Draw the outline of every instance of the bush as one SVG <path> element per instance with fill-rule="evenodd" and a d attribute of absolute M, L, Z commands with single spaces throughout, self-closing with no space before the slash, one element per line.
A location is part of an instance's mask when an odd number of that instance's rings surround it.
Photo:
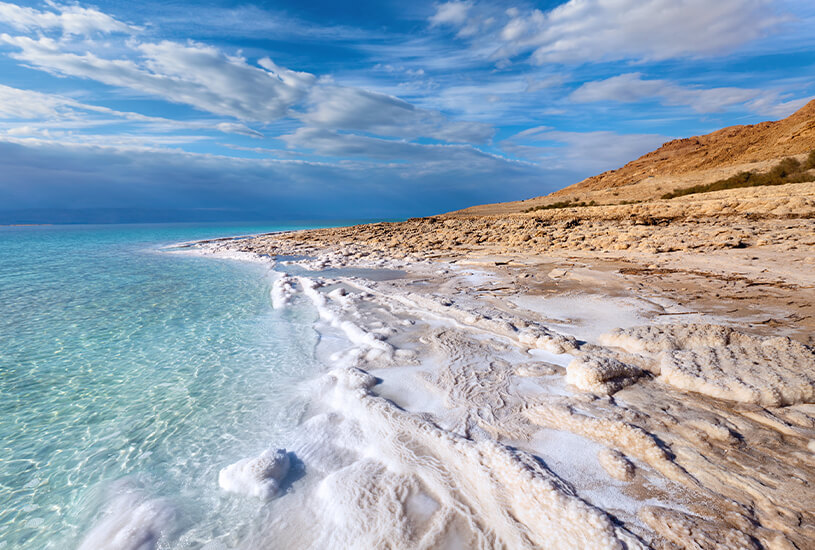
<path fill-rule="evenodd" d="M 571 201 L 560 201 L 546 205 L 542 205 L 529 208 L 523 211 L 526 213 L 542 210 L 557 209 L 565 208 L 582 207 L 595 206 L 598 204 L 593 200 L 589 202 L 577 202 L 576 198 Z"/>
<path fill-rule="evenodd" d="M 810 174 L 806 171 L 815 167 L 815 149 L 809 155 L 804 164 L 792 157 L 785 158 L 766 173 L 750 172 L 741 172 L 728 178 L 704 185 L 699 185 L 681 189 L 676 189 L 672 192 L 662 195 L 661 199 L 670 199 L 691 194 L 702 193 L 724 190 L 760 186 L 768 186 L 815 181 L 815 175 Z"/>
<path fill-rule="evenodd" d="M 771 169 L 769 173 L 772 176 L 779 178 L 784 178 L 790 175 L 798 173 L 802 171 L 802 165 L 797 159 L 790 157 L 784 159 Z"/>

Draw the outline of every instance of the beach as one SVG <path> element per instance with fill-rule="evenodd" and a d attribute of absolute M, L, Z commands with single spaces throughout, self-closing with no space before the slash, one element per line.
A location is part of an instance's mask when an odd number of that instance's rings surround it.
<path fill-rule="evenodd" d="M 459 0 L 341 2 L 0 1 L 0 550 L 815 550 L 815 78 L 815 2 L 802 0 L 557 0 L 542 2 Z"/>
<path fill-rule="evenodd" d="M 220 485 L 251 496 L 271 484 L 269 522 L 250 539 L 252 548 L 293 547 L 408 548 L 809 548 L 815 535 L 811 503 L 815 493 L 815 355 L 812 336 L 815 303 L 813 185 L 805 183 L 766 189 L 719 192 L 667 201 L 486 216 L 459 214 L 342 228 L 290 232 L 195 244 L 198 254 L 238 254 L 274 264 L 279 273 L 269 297 L 278 310 L 303 301 L 317 310 L 318 356 L 330 369 L 308 388 L 311 404 L 302 421 L 302 434 L 277 458 L 262 456 L 241 466 L 275 473 L 237 477 Z M 296 460 L 305 473 L 288 491 L 275 492 L 289 460 Z"/>

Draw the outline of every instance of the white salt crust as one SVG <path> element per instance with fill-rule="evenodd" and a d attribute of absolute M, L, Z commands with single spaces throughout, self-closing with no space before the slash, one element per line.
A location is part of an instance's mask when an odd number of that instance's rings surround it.
<path fill-rule="evenodd" d="M 290 466 L 290 457 L 284 448 L 275 450 L 266 450 L 257 457 L 243 459 L 221 470 L 218 479 L 219 486 L 225 491 L 242 494 L 266 500 L 270 499 L 278 495 L 281 483 L 288 473 Z"/>
<path fill-rule="evenodd" d="M 689 325 L 671 324 L 617 330 L 601 337 L 602 344 L 622 348 L 629 352 L 653 354 L 657 356 L 655 371 L 659 376 L 658 380 L 679 389 L 744 403 L 753 403 L 769 406 L 782 406 L 815 402 L 815 349 L 785 337 L 760 337 L 749 335 L 728 327 L 716 325 Z"/>
<path fill-rule="evenodd" d="M 119 487 L 123 492 L 115 497 L 108 503 L 102 516 L 85 536 L 77 550 L 153 550 L 158 548 L 172 537 L 177 527 L 178 513 L 169 500 L 147 498 L 144 494 L 126 487 Z"/>

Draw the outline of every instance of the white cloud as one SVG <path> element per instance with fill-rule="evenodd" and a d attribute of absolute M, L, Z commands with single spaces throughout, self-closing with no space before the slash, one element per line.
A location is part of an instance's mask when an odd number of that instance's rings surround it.
<path fill-rule="evenodd" d="M 264 137 L 262 133 L 250 128 L 243 124 L 227 122 L 216 123 L 215 128 L 224 133 L 227 133 L 244 135 L 255 138 L 262 138 Z"/>
<path fill-rule="evenodd" d="M 547 12 L 512 8 L 504 13 L 500 31 L 475 38 L 476 47 L 491 50 L 493 59 L 505 59 L 529 52 L 533 62 L 540 64 L 553 62 L 560 63 L 605 61 L 627 59 L 660 60 L 679 57 L 710 55 L 728 51 L 759 37 L 784 19 L 775 13 L 772 0 L 610 0 L 571 0 Z M 493 18 L 491 10 L 481 13 L 476 9 L 463 10 L 454 3 L 438 5 L 436 14 L 430 19 L 431 24 L 439 24 L 439 20 L 461 29 L 479 25 L 478 21 Z"/>
<path fill-rule="evenodd" d="M 493 131 L 491 127 L 482 123 L 450 120 L 439 112 L 420 109 L 409 103 L 393 96 L 354 88 L 334 86 L 321 86 L 312 90 L 308 100 L 309 108 L 300 118 L 310 126 L 372 133 L 377 135 L 407 138 L 429 137 L 447 141 L 485 142 L 492 136 Z"/>
<path fill-rule="evenodd" d="M 140 42 L 134 38 L 118 43 L 114 51 L 125 52 L 127 57 L 111 58 L 105 55 L 104 44 L 90 40 L 75 41 L 44 36 L 12 36 L 3 32 L 0 42 L 13 47 L 12 57 L 30 66 L 56 75 L 82 78 L 191 106 L 202 111 L 245 121 L 267 124 L 283 119 L 297 119 L 309 126 L 408 139 L 426 137 L 452 142 L 485 142 L 493 135 L 492 127 L 479 122 L 451 120 L 438 111 L 422 109 L 394 96 L 333 84 L 330 78 L 317 79 L 315 75 L 281 67 L 268 58 L 262 58 L 253 63 L 239 55 L 231 55 L 216 47 L 192 41 L 181 43 L 172 41 Z M 214 128 L 222 131 L 260 137 L 260 133 L 244 124 L 219 122 Z"/>
<path fill-rule="evenodd" d="M 618 167 L 658 147 L 671 138 L 655 134 L 620 134 L 610 131 L 574 132 L 554 130 L 550 127 L 537 127 L 525 130 L 500 143 L 501 149 L 522 158 L 533 160 L 550 169 L 563 169 L 580 173 L 584 177 Z"/>
<path fill-rule="evenodd" d="M 0 195 L 16 198 L 6 208 L 64 208 L 77 201 L 83 207 L 165 208 L 233 208 L 240 217 L 253 210 L 265 216 L 296 217 L 336 217 L 338 212 L 351 216 L 381 217 L 432 214 L 479 203 L 519 198 L 556 187 L 541 181 L 542 172 L 536 167 L 473 151 L 465 146 L 436 146 L 445 152 L 437 157 L 415 162 L 354 162 L 328 163 L 283 159 L 241 159 L 222 156 L 188 153 L 177 149 L 153 148 L 123 139 L 113 143 L 73 143 L 55 139 L 16 139 L 0 134 L 0 167 L 5 177 L 0 180 Z"/>
<path fill-rule="evenodd" d="M 10 120 L 16 122 L 4 124 L 11 127 L 5 134 L 12 135 L 39 135 L 46 132 L 54 136 L 56 132 L 73 131 L 115 124 L 136 123 L 145 131 L 149 131 L 157 143 L 163 139 L 156 136 L 156 132 L 184 130 L 217 130 L 225 133 L 246 135 L 257 138 L 264 137 L 261 133 L 242 124 L 233 122 L 181 121 L 159 117 L 144 116 L 138 113 L 118 111 L 104 107 L 82 103 L 68 97 L 15 88 L 0 84 L 0 120 Z M 179 139 L 186 143 L 200 139 L 200 137 L 187 136 Z M 111 140 L 111 135 L 104 135 L 99 140 Z M 32 122 L 31 124 L 19 125 L 22 120 Z M 174 143 L 178 141 L 179 136 L 172 138 Z M 87 139 L 95 139 L 86 135 Z"/>
<path fill-rule="evenodd" d="M 505 158 L 488 154 L 470 145 L 448 144 L 421 144 L 403 140 L 384 139 L 353 134 L 341 133 L 322 128 L 302 127 L 291 134 L 280 137 L 290 148 L 312 150 L 319 155 L 337 157 L 357 157 L 393 161 L 408 161 L 418 163 L 432 163 L 436 166 L 442 164 L 470 169 L 477 165 L 486 163 L 492 165 L 495 161 L 512 162 Z"/>
<path fill-rule="evenodd" d="M 106 14 L 91 8 L 84 8 L 75 4 L 70 5 L 50 4 L 54 11 L 43 11 L 10 3 L 0 2 L 0 23 L 4 23 L 19 30 L 28 31 L 39 30 L 37 31 L 56 29 L 67 35 L 90 35 L 94 33 L 130 33 L 139 29 L 123 23 Z"/>
<path fill-rule="evenodd" d="M 652 99 L 659 99 L 664 105 L 677 106 L 688 106 L 700 113 L 709 113 L 720 112 L 735 106 L 742 106 L 751 111 L 764 115 L 788 114 L 806 103 L 807 99 L 784 101 L 777 91 L 728 87 L 706 88 L 682 86 L 664 79 L 643 79 L 641 73 L 627 73 L 603 80 L 585 83 L 570 95 L 571 100 L 577 102 L 592 102 L 611 101 L 632 103 Z"/>
<path fill-rule="evenodd" d="M 77 54 L 64 51 L 61 43 L 47 37 L 32 38 L 23 36 L 12 37 L 7 34 L 0 34 L 0 41 L 20 49 L 12 57 L 53 74 L 91 79 L 109 85 L 133 90 L 157 96 L 172 102 L 187 104 L 204 111 L 245 120 L 268 122 L 287 115 L 290 107 L 305 95 L 308 85 L 316 79 L 311 75 L 277 68 L 270 62 L 263 62 L 275 71 L 248 64 L 245 59 L 227 55 L 213 47 L 196 43 L 182 44 L 166 41 L 155 44 L 140 44 L 135 47 L 141 55 L 141 59 L 106 59 L 91 53 Z"/>
<path fill-rule="evenodd" d="M 449 25 L 462 26 L 468 21 L 468 13 L 472 7 L 472 2 L 466 1 L 453 1 L 441 4 L 437 6 L 436 12 L 429 20 L 432 26 L 443 25 Z"/>
<path fill-rule="evenodd" d="M 536 79 L 531 76 L 526 76 L 526 87 L 524 91 L 528 93 L 533 93 L 541 90 L 558 86 L 563 84 L 566 80 L 564 76 L 559 74 L 554 75 L 549 75 L 541 79 Z"/>
<path fill-rule="evenodd" d="M 0 84 L 0 118 L 16 118 L 20 119 L 53 118 L 60 116 L 65 112 L 66 100 L 57 96 L 31 91 L 14 88 Z"/>
<path fill-rule="evenodd" d="M 749 108 L 756 113 L 778 119 L 787 117 L 802 107 L 815 98 L 813 96 L 797 99 L 784 101 L 779 94 L 771 93 L 760 97 L 748 103 Z"/>

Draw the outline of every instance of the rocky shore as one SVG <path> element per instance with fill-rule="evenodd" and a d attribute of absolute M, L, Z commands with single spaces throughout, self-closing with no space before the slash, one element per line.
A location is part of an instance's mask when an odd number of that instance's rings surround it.
<path fill-rule="evenodd" d="M 579 261 L 601 271 L 613 271 L 627 280 L 627 286 L 663 293 L 698 311 L 727 311 L 736 318 L 758 314 L 753 329 L 763 324 L 812 344 L 815 332 L 815 182 L 780 186 L 723 191 L 664 200 L 645 201 L 637 204 L 554 209 L 503 216 L 476 216 L 454 215 L 415 219 L 399 223 L 381 223 L 342 228 L 322 229 L 259 237 L 241 242 L 242 251 L 278 255 L 326 255 L 364 263 L 395 259 L 407 261 L 431 260 L 458 261 L 474 257 L 493 257 L 493 264 L 524 266 L 520 287 L 564 279 L 565 275 L 552 279 L 541 265 L 564 269 Z"/>
<path fill-rule="evenodd" d="M 229 250 L 273 259 L 282 268 L 308 274 L 309 280 L 288 278 L 275 303 L 284 303 L 299 292 L 323 306 L 337 303 L 331 324 L 346 328 L 358 347 L 351 367 L 387 380 L 385 384 L 367 383 L 364 394 L 384 407 L 396 406 L 407 415 L 396 428 L 385 421 L 378 436 L 413 442 L 426 421 L 442 432 L 414 447 L 401 467 L 419 488 L 431 481 L 421 464 L 436 460 L 455 484 L 464 476 L 487 476 L 502 487 L 493 496 L 457 491 L 428 493 L 439 509 L 432 537 L 418 525 L 394 547 L 424 547 L 416 541 L 465 539 L 480 547 L 573 547 L 580 528 L 555 528 L 575 499 L 622 528 L 588 540 L 607 548 L 811 548 L 815 535 L 815 486 L 815 183 L 708 193 L 635 204 L 552 209 L 498 216 L 449 215 L 377 224 L 266 235 L 205 244 L 214 252 Z M 444 405 L 431 411 L 387 384 L 388 374 L 414 368 L 413 382 Z M 468 442 L 495 445 L 489 456 L 463 466 Z M 521 495 L 546 518 L 505 507 Z M 379 280 L 359 279 L 361 267 L 396 274 Z M 538 483 L 564 485 L 553 493 L 525 494 Z M 489 473 L 490 463 L 500 455 L 512 474 Z M 363 304 L 382 313 L 367 318 L 349 303 Z M 535 473 L 521 474 L 526 460 L 535 460 Z M 502 523 L 504 514 L 516 515 L 511 527 Z M 372 494 L 390 490 L 373 482 Z M 500 533 L 491 528 L 493 521 L 505 526 Z M 393 534 L 371 544 L 396 540 Z M 464 438 L 452 447 L 448 437 Z"/>

